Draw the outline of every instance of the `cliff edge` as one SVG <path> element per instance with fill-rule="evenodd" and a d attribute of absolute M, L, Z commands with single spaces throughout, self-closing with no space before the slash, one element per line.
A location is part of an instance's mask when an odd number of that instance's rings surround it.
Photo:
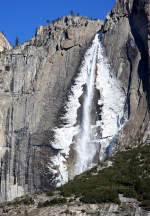
<path fill-rule="evenodd" d="M 7 40 L 2 32 L 0 32 L 0 52 L 4 51 L 5 50 L 10 50 L 11 48 L 11 46 Z"/>

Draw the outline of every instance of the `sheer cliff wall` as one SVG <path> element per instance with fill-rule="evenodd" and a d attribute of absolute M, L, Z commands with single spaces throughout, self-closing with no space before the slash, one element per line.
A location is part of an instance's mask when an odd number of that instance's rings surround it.
<path fill-rule="evenodd" d="M 128 147 L 132 146 L 132 139 L 137 140 L 137 144 L 144 141 L 148 138 L 149 134 L 149 119 L 150 97 L 150 51 L 149 53 L 150 45 L 149 41 L 150 35 L 150 1 L 148 0 L 117 0 L 115 5 L 111 12 L 107 15 L 103 29 L 102 37 L 102 41 L 104 46 L 106 50 L 106 54 L 115 72 L 118 79 L 122 81 L 125 93 L 127 97 L 126 104 L 126 110 L 128 110 L 128 121 L 124 129 L 124 138 L 122 144 L 117 147 L 119 148 Z"/>
<path fill-rule="evenodd" d="M 51 147 L 49 139 L 53 139 L 53 134 L 50 130 L 57 125 L 58 116 L 61 111 L 61 107 L 65 99 L 73 78 L 77 72 L 80 65 L 81 59 L 96 33 L 101 29 L 103 22 L 99 21 L 91 21 L 84 17 L 73 17 L 70 16 L 59 19 L 51 25 L 47 26 L 42 26 L 38 28 L 36 34 L 32 39 L 20 46 L 8 50 L 9 44 L 1 50 L 0 57 L 0 151 L 0 201 L 9 200 L 29 192 L 33 192 L 51 187 L 51 182 L 52 176 L 48 168 L 51 157 L 57 152 Z M 5 40 L 0 43 L 4 44 Z"/>
<path fill-rule="evenodd" d="M 103 27 L 103 22 L 99 21 L 92 21 L 82 17 L 72 17 L 70 16 L 59 19 L 51 25 L 39 27 L 32 39 L 20 46 L 12 48 L 2 34 L 0 34 L 0 201 L 10 200 L 20 195 L 50 188 L 53 177 L 48 168 L 51 157 L 58 153 L 52 147 L 50 142 L 53 138 L 53 128 L 61 123 L 58 118 L 63 112 L 62 106 L 67 97 L 67 93 L 78 71 L 83 55 L 97 32 L 102 29 L 101 39 L 106 51 L 106 54 L 118 79 L 122 82 L 124 91 L 126 95 L 126 109 L 128 120 L 123 130 L 123 140 L 115 146 L 115 150 L 133 147 L 132 140 L 137 140 L 137 145 L 148 139 L 149 135 L 150 79 L 150 0 L 117 0 L 115 6 L 107 16 Z"/>

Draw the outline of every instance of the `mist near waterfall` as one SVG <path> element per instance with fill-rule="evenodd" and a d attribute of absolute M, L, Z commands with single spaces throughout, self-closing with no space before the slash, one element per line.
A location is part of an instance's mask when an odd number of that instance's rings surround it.
<path fill-rule="evenodd" d="M 58 186 L 67 182 L 71 178 L 91 168 L 105 158 L 107 149 L 112 147 L 114 143 L 114 138 L 121 129 L 125 121 L 124 118 L 124 112 L 125 96 L 122 90 L 120 82 L 116 79 L 104 54 L 104 50 L 99 39 L 99 34 L 97 34 L 94 39 L 91 46 L 85 54 L 84 59 L 81 65 L 80 70 L 71 89 L 72 94 L 69 94 L 68 99 L 65 106 L 66 112 L 63 118 L 66 123 L 59 128 L 54 128 L 55 135 L 52 147 L 59 150 L 48 165 L 49 171 L 53 173 L 54 181 Z"/>

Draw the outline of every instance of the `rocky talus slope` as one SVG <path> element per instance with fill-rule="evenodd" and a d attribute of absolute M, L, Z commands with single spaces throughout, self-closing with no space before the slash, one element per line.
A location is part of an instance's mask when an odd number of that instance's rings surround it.
<path fill-rule="evenodd" d="M 60 113 L 62 104 L 66 98 L 67 92 L 71 84 L 73 78 L 77 72 L 83 55 L 90 44 L 97 31 L 101 30 L 103 22 L 98 20 L 96 21 L 91 21 L 84 17 L 73 17 L 69 16 L 56 20 L 52 25 L 46 26 L 40 26 L 37 30 L 35 35 L 32 39 L 20 46 L 11 48 L 2 35 L 0 35 L 0 43 L 1 47 L 0 60 L 0 151 L 0 201 L 7 200 L 11 200 L 26 193 L 31 193 L 51 186 L 51 174 L 47 168 L 51 158 L 56 152 L 51 146 L 49 140 L 53 138 L 53 134 L 51 131 L 57 124 L 58 117 Z"/>
<path fill-rule="evenodd" d="M 34 205 L 28 205 L 20 204 L 11 206 L 5 206 L 5 208 L 1 211 L 3 216 L 55 216 L 60 216 L 58 215 L 65 216 L 116 216 L 125 216 L 129 215 L 138 216 L 149 216 L 150 214 L 150 213 L 144 210 L 140 207 L 139 206 L 138 202 L 134 199 L 130 198 L 121 197 L 122 201 L 122 205 L 112 204 L 82 204 L 78 201 L 74 201 L 67 204 L 62 204 L 40 208 L 37 208 L 37 204 L 39 200 L 46 201 L 48 197 L 43 195 L 39 195 L 34 197 L 35 203 Z"/>
<path fill-rule="evenodd" d="M 107 15 L 103 30 L 102 37 L 102 41 L 104 46 L 106 50 L 106 54 L 109 59 L 118 79 L 122 81 L 127 98 L 126 103 L 126 108 L 128 111 L 128 121 L 124 129 L 124 138 L 121 145 L 117 147 L 121 149 L 125 146 L 125 148 L 132 147 L 132 140 L 137 138 L 137 144 L 144 141 L 149 135 L 149 131 L 150 127 L 149 122 L 150 94 L 149 79 L 150 81 L 150 51 L 149 53 L 150 45 L 149 39 L 150 35 L 150 0 L 132 0 L 128 1 L 124 0 L 117 0 L 115 6 L 109 14 Z"/>

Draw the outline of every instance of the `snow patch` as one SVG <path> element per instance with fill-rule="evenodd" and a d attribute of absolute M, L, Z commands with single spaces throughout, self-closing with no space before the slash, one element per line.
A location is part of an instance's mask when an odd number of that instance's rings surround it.
<path fill-rule="evenodd" d="M 109 137 L 105 139 L 104 140 L 103 138 L 101 142 L 100 160 L 104 159 L 106 148 L 110 145 L 108 144 L 113 145 L 113 139 L 116 134 L 118 134 L 119 130 L 123 127 L 125 121 L 124 116 L 125 95 L 121 87 L 121 84 L 116 78 L 112 72 L 105 56 L 104 51 L 104 50 L 101 44 L 99 44 L 98 59 L 98 64 L 97 62 L 98 69 L 96 85 L 96 87 L 100 92 L 101 97 L 98 103 L 98 104 L 102 106 L 102 111 L 101 115 L 102 119 L 99 123 L 102 129 L 102 137 Z"/>
<path fill-rule="evenodd" d="M 58 154 L 53 157 L 48 165 L 49 170 L 54 174 L 54 181 L 58 187 L 68 181 L 68 165 L 69 153 L 71 144 L 75 141 L 75 148 L 77 154 L 77 158 L 74 170 L 74 175 L 78 174 L 90 168 L 95 165 L 92 160 L 99 148 L 100 152 L 99 159 L 101 160 L 105 157 L 106 149 L 110 146 L 110 152 L 114 141 L 114 137 L 118 134 L 120 130 L 123 126 L 125 121 L 124 118 L 124 112 L 125 96 L 120 83 L 115 77 L 111 70 L 106 58 L 104 54 L 104 50 L 99 40 L 99 36 L 98 33 L 93 41 L 92 45 L 87 51 L 84 57 L 81 67 L 80 72 L 75 80 L 75 82 L 71 89 L 72 94 L 69 95 L 68 100 L 65 107 L 66 113 L 62 119 L 67 123 L 60 128 L 54 128 L 55 135 L 53 145 L 52 143 L 53 148 L 58 149 Z M 92 100 L 93 100 L 94 88 L 100 91 L 100 97 L 98 104 L 102 107 L 101 116 L 101 120 L 97 121 L 95 125 L 91 125 L 90 120 Z M 83 88 L 86 83 L 87 89 L 87 93 L 84 97 L 83 108 L 83 117 L 81 125 L 77 125 L 77 112 L 80 107 L 79 99 L 83 94 L 84 91 Z M 97 131 L 91 138 L 91 130 Z M 97 132 L 101 129 L 100 133 Z M 94 76 L 96 71 L 96 77 Z"/>

